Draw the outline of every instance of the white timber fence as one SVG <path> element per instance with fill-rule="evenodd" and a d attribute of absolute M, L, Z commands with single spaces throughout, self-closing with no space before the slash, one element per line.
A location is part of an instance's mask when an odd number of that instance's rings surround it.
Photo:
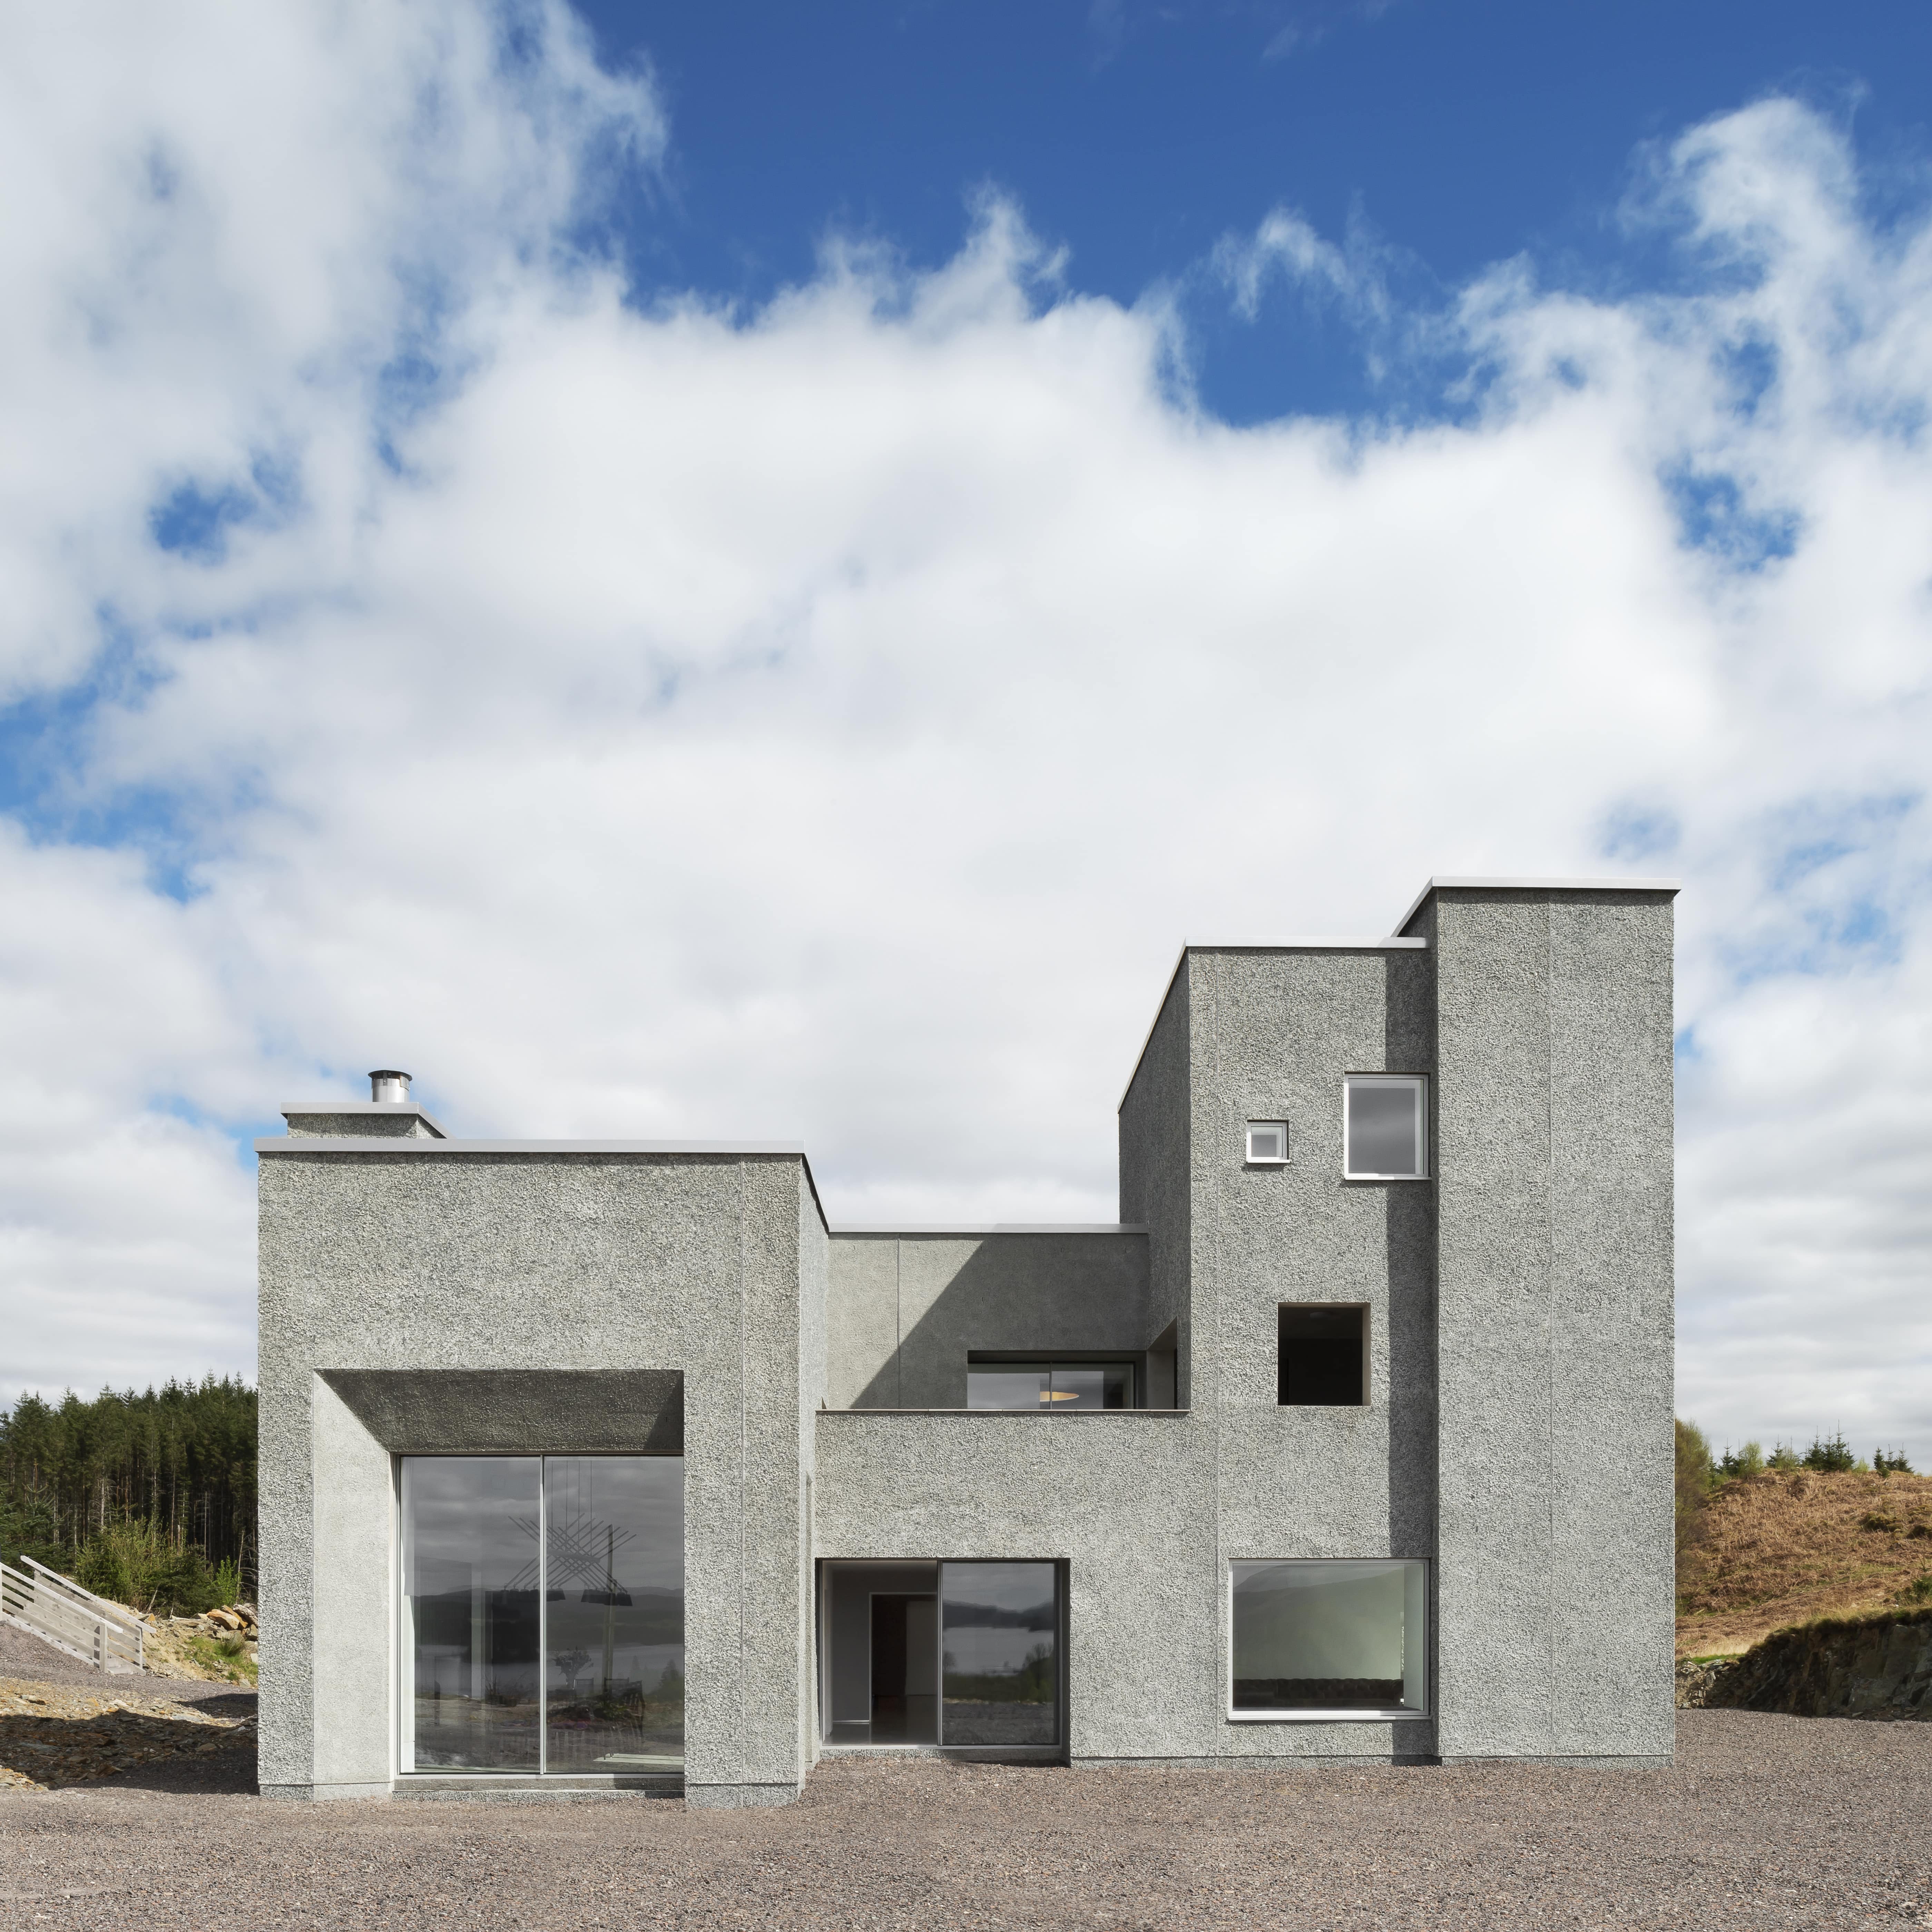
<path fill-rule="evenodd" d="M 23 1556 L 27 1574 L 0 1564 L 0 1621 L 28 1630 L 70 1655 L 107 1672 L 135 1672 L 144 1668 L 142 1628 L 138 1618 L 124 1607 L 93 1594 L 71 1580 Z"/>

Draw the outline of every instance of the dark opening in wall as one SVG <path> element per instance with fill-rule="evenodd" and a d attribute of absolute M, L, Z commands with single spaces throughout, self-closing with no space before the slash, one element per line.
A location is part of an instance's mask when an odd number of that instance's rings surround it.
<path fill-rule="evenodd" d="M 1368 1310 L 1364 1305 L 1285 1304 L 1279 1306 L 1278 1402 L 1283 1406 L 1362 1406 L 1365 1397 Z"/>

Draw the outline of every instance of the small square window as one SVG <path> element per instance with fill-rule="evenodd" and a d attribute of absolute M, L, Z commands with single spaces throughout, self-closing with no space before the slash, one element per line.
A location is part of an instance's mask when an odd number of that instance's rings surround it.
<path fill-rule="evenodd" d="M 1246 1129 L 1246 1163 L 1252 1165 L 1286 1165 L 1288 1158 L 1288 1128 L 1286 1121 L 1250 1121 Z"/>
<path fill-rule="evenodd" d="M 1357 1180 L 1406 1180 L 1427 1178 L 1426 1081 L 1425 1076 L 1404 1075 L 1351 1075 L 1344 1078 L 1344 1177 Z"/>
<path fill-rule="evenodd" d="M 1369 1310 L 1364 1304 L 1282 1304 L 1278 1309 L 1278 1403 L 1284 1406 L 1361 1406 L 1365 1401 Z"/>

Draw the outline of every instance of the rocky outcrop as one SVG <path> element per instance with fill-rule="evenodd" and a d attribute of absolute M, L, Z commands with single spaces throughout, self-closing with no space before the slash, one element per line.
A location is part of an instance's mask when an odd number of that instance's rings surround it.
<path fill-rule="evenodd" d="M 1734 1668 L 1738 1660 L 1734 1657 L 1711 1659 L 1679 1660 L 1676 1669 L 1676 1705 L 1678 1708 L 1703 1708 L 1710 1700 L 1710 1691 L 1719 1677 Z"/>
<path fill-rule="evenodd" d="M 1742 1708 L 1799 1716 L 1932 1720 L 1932 1609 L 1843 1620 L 1828 1619 L 1774 1633 L 1738 1659 L 1678 1666 L 1678 1706 Z"/>

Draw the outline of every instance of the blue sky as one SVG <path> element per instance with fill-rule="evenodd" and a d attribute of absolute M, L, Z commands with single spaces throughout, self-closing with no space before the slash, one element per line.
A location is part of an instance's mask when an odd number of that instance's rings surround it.
<path fill-rule="evenodd" d="M 601 3 L 581 9 L 608 62 L 649 64 L 678 132 L 661 194 L 627 199 L 616 221 L 640 290 L 698 286 L 761 302 L 782 284 L 808 278 L 828 231 L 875 239 L 926 266 L 948 260 L 960 243 L 967 196 L 988 184 L 1016 197 L 1043 238 L 1067 249 L 1071 281 L 1126 303 L 1172 284 L 1195 330 L 1202 398 L 1228 420 L 1248 422 L 1294 411 L 1429 406 L 1414 386 L 1393 398 L 1369 378 L 1348 316 L 1284 294 L 1252 322 L 1232 316 L 1207 265 L 1217 242 L 1286 203 L 1332 238 L 1359 227 L 1414 298 L 1438 300 L 1491 263 L 1528 250 L 1547 274 L 1615 286 L 1674 272 L 1622 230 L 1616 210 L 1646 146 L 1774 91 L 1804 98 L 1856 136 L 1874 202 L 1917 196 L 1927 158 L 1932 8 L 1916 0 L 1842 7 L 1726 0 L 1604 5 L 1389 4 L 964 4 L 964 0 L 800 8 L 726 0 L 700 8 Z"/>
<path fill-rule="evenodd" d="M 459 1133 L 802 1139 L 833 1220 L 1106 1220 L 1115 1210 L 1113 1108 L 1184 936 L 1384 930 L 1430 874 L 1678 873 L 1680 1402 L 1722 1441 L 1847 1434 L 1932 1455 L 1932 289 L 1927 8 L 1041 8 L 572 10 L 561 0 L 302 0 L 238 12 L 224 0 L 82 0 L 16 19 L 0 88 L 0 1300 L 14 1315 L 0 1394 L 253 1368 L 252 1139 L 289 1100 L 356 1096 L 368 1067 L 400 1065 Z"/>

